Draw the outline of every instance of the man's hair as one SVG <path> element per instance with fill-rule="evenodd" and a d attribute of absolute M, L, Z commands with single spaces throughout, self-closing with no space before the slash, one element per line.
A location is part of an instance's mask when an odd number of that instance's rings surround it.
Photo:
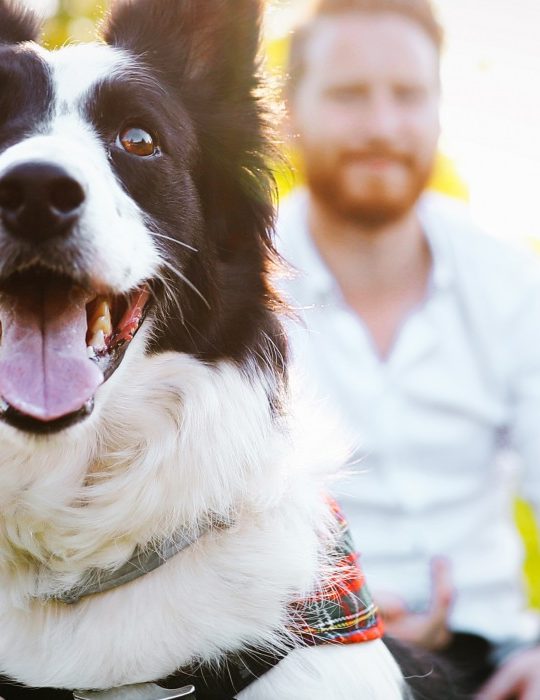
<path fill-rule="evenodd" d="M 401 15 L 411 20 L 421 27 L 432 40 L 439 54 L 443 43 L 443 29 L 439 23 L 430 0 L 316 0 L 308 18 L 292 33 L 289 53 L 288 72 L 288 90 L 293 93 L 302 76 L 305 66 L 305 50 L 314 26 L 319 19 L 355 12 L 359 12 L 376 14 L 389 13 Z"/>

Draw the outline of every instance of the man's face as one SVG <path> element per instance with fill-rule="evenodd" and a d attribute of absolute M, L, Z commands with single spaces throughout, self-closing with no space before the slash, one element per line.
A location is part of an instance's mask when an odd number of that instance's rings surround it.
<path fill-rule="evenodd" d="M 428 35 L 411 20 L 396 14 L 374 14 L 357 12 L 319 20 L 306 44 L 304 59 L 304 73 L 291 100 L 291 120 L 303 154 L 307 180 L 314 196 L 342 218 L 367 226 L 376 226 L 398 219 L 413 206 L 430 176 L 439 134 L 439 61 L 436 47 Z"/>

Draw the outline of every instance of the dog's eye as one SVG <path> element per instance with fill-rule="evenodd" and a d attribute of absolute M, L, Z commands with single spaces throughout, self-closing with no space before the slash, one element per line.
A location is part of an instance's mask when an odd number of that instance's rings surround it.
<path fill-rule="evenodd" d="M 119 133 L 117 142 L 124 150 L 130 154 L 142 157 L 152 156 L 158 152 L 158 146 L 151 134 L 144 129 L 130 126 L 125 128 Z"/>

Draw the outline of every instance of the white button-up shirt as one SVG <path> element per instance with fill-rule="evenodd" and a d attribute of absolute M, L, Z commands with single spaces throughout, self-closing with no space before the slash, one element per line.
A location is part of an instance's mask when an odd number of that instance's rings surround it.
<path fill-rule="evenodd" d="M 278 224 L 278 246 L 285 259 L 301 273 L 278 284 L 304 321 L 290 326 L 290 337 L 295 364 L 356 437 L 357 449 L 351 461 L 354 473 L 339 483 L 336 493 L 348 516 L 371 590 L 395 591 L 415 610 L 426 609 L 430 596 L 430 559 L 441 554 L 450 560 L 457 594 L 450 621 L 452 629 L 479 633 L 492 641 L 533 640 L 538 634 L 538 618 L 526 608 L 522 572 L 522 547 L 512 519 L 513 472 L 500 457 L 512 445 L 522 464 L 520 479 L 523 495 L 540 510 L 540 276 L 534 257 L 477 231 L 462 205 L 435 195 L 425 195 L 417 210 L 434 258 L 428 296 L 404 321 L 388 359 L 381 360 L 361 319 L 346 303 L 334 279 L 319 256 L 307 227 L 307 193 L 301 190 L 282 203 Z"/>

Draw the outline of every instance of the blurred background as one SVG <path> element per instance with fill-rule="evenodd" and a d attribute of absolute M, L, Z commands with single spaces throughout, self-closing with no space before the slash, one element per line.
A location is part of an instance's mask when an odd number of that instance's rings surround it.
<path fill-rule="evenodd" d="M 436 183 L 439 188 L 469 199 L 474 216 L 483 227 L 498 237 L 532 239 L 540 248 L 540 133 L 540 43 L 537 38 L 540 22 L 540 3 L 536 0 L 433 0 L 447 35 L 443 64 L 442 154 Z M 50 47 L 60 45 L 67 41 L 85 41 L 95 37 L 95 24 L 106 9 L 107 0 L 25 0 L 46 18 L 45 40 Z M 289 33 L 310 0 L 268 0 L 266 31 L 270 67 L 276 73 L 280 72 Z"/>
<path fill-rule="evenodd" d="M 469 201 L 475 219 L 484 229 L 497 236 L 530 243 L 540 251 L 540 54 L 540 0 L 433 0 L 447 35 L 442 67 L 443 95 L 441 151 L 433 184 L 437 189 Z M 51 49 L 68 41 L 87 41 L 95 38 L 95 27 L 107 8 L 107 0 L 24 0 L 46 19 L 44 41 Z M 268 0 L 265 29 L 269 72 L 278 79 L 282 77 L 288 36 L 311 0 Z M 526 566 L 533 603 L 540 607 L 540 546 L 531 513 L 524 504 L 517 504 L 516 511 L 519 525 L 527 544 L 529 554 Z M 282 193 L 291 187 L 291 176 L 280 173 L 278 179 Z"/>

